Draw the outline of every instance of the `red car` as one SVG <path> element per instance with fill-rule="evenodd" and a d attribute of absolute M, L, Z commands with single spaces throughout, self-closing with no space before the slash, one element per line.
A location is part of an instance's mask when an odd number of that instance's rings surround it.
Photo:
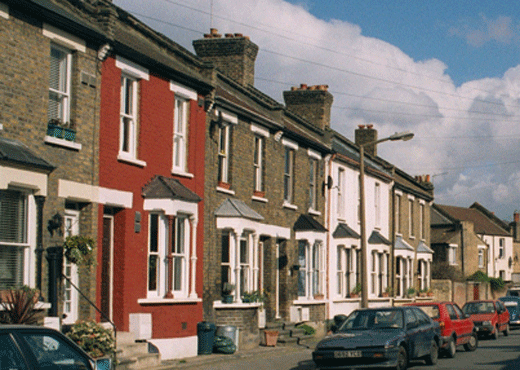
<path fill-rule="evenodd" d="M 470 315 L 471 320 L 473 321 L 479 335 L 484 335 L 491 336 L 492 339 L 497 339 L 500 331 L 506 336 L 509 335 L 509 322 L 510 318 L 508 310 L 505 307 L 502 302 L 495 300 L 479 300 L 477 301 L 471 301 L 466 303 L 462 309 L 465 314 Z"/>
<path fill-rule="evenodd" d="M 475 351 L 478 345 L 478 336 L 474 324 L 454 302 L 421 302 L 417 303 L 406 304 L 420 307 L 425 312 L 435 321 L 439 322 L 442 338 L 442 344 L 441 348 L 447 357 L 451 358 L 455 356 L 457 345 L 463 345 L 466 351 Z"/>

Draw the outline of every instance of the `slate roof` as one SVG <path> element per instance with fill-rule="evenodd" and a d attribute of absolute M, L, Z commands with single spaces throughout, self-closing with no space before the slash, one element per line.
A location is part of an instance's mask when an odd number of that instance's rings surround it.
<path fill-rule="evenodd" d="M 299 216 L 293 227 L 294 232 L 295 231 L 310 231 L 325 232 L 328 230 L 327 229 L 312 217 L 309 215 L 303 214 Z"/>
<path fill-rule="evenodd" d="M 56 167 L 51 164 L 44 159 L 40 157 L 33 152 L 24 144 L 16 140 L 9 139 L 5 138 L 0 138 L 0 160 L 3 161 L 13 162 L 19 164 L 39 168 L 46 170 L 51 171 Z"/>
<path fill-rule="evenodd" d="M 383 236 L 378 232 L 377 231 L 373 231 L 368 240 L 368 243 L 371 244 L 380 244 L 391 245 L 391 242 Z"/>
<path fill-rule="evenodd" d="M 407 242 L 403 240 L 401 236 L 398 236 L 396 239 L 394 249 L 397 250 L 403 250 L 414 251 L 414 248 L 407 243 Z"/>
<path fill-rule="evenodd" d="M 360 235 L 355 231 L 349 227 L 346 223 L 339 223 L 336 228 L 332 235 L 334 239 L 349 238 L 360 239 Z"/>
<path fill-rule="evenodd" d="M 202 200 L 198 195 L 183 185 L 177 180 L 172 178 L 156 175 L 150 182 L 143 187 L 142 192 L 142 197 L 150 199 L 175 199 L 190 202 L 198 202 Z"/>
<path fill-rule="evenodd" d="M 474 225 L 474 230 L 476 234 L 480 234 L 502 236 L 511 236 L 511 234 L 506 230 L 498 226 L 482 213 L 476 209 L 436 204 L 434 206 L 442 212 L 447 217 L 457 221 L 471 221 Z"/>
<path fill-rule="evenodd" d="M 418 246 L 417 248 L 417 252 L 420 253 L 427 253 L 432 254 L 435 252 L 430 248 L 422 241 L 420 241 Z"/>
<path fill-rule="evenodd" d="M 452 229 L 448 230 L 444 228 L 432 228 L 430 234 L 430 242 L 432 245 L 435 244 L 443 244 L 458 243 L 458 238 L 459 232 L 456 231 Z"/>
<path fill-rule="evenodd" d="M 217 208 L 215 212 L 215 216 L 219 217 L 238 218 L 242 218 L 249 219 L 255 221 L 263 221 L 265 218 L 248 206 L 242 201 L 237 199 L 232 198 L 228 198 Z"/>

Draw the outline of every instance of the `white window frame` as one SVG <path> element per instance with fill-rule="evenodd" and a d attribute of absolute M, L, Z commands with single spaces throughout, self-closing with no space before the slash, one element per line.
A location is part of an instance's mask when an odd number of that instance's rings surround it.
<path fill-rule="evenodd" d="M 414 204 L 415 202 L 413 198 L 408 198 L 408 203 L 409 223 L 409 234 L 410 238 L 414 238 L 415 236 L 415 231 L 414 208 Z"/>
<path fill-rule="evenodd" d="M 121 90 L 120 113 L 120 133 L 119 156 L 132 160 L 137 159 L 137 119 L 138 89 L 138 80 L 131 76 L 123 73 L 121 79 Z"/>
<path fill-rule="evenodd" d="M 219 134 L 218 157 L 219 161 L 218 166 L 219 171 L 218 174 L 218 181 L 222 183 L 229 184 L 229 167 L 230 145 L 230 135 L 231 131 L 230 129 L 230 125 L 226 124 L 219 128 Z"/>
<path fill-rule="evenodd" d="M 375 226 L 380 228 L 381 224 L 381 188 L 380 183 L 376 182 L 374 186 L 374 202 L 375 222 Z"/>
<path fill-rule="evenodd" d="M 0 240 L 0 248 L 16 248 L 19 254 L 20 262 L 23 271 L 21 271 L 20 280 L 21 285 L 34 286 L 34 277 L 35 260 L 34 256 L 35 244 L 35 232 L 36 206 L 34 197 L 30 192 L 23 189 L 0 189 L 0 192 L 14 190 L 20 192 L 25 201 L 23 205 L 24 211 L 23 220 L 21 220 L 23 230 L 19 231 L 24 235 L 21 235 L 20 241 Z M 9 286 L 3 287 L 7 289 L 13 285 L 8 282 Z M 8 269 L 2 268 L 3 272 Z"/>
<path fill-rule="evenodd" d="M 478 267 L 480 268 L 484 268 L 485 264 L 485 257 L 484 259 L 485 253 L 485 249 L 481 247 L 479 247 L 478 250 Z"/>
<path fill-rule="evenodd" d="M 424 236 L 424 232 L 425 226 L 424 228 L 425 222 L 425 204 L 422 202 L 420 202 L 419 205 L 419 238 L 422 240 L 424 240 L 425 234 Z"/>
<path fill-rule="evenodd" d="M 64 123 L 70 122 L 71 90 L 72 60 L 72 54 L 71 50 L 55 43 L 51 43 L 51 56 L 54 51 L 59 52 L 62 56 L 59 63 L 58 89 L 52 87 L 49 80 L 49 96 L 48 119 L 57 119 Z M 52 115 L 50 109 L 51 101 L 56 101 L 58 106 L 56 116 Z M 50 98 L 53 96 L 57 96 L 56 100 Z"/>
<path fill-rule="evenodd" d="M 163 299 L 167 291 L 168 285 L 167 271 L 168 271 L 167 259 L 168 233 L 168 221 L 165 215 L 162 213 L 153 212 L 149 214 L 148 223 L 148 237 L 147 272 L 147 299 Z M 156 264 L 156 289 L 151 289 L 150 272 L 150 265 L 151 257 L 155 257 L 157 259 Z M 152 231 L 152 218 L 154 218 L 157 217 L 157 251 L 151 251 Z"/>
<path fill-rule="evenodd" d="M 505 238 L 499 238 L 498 259 L 504 259 L 505 257 Z"/>
<path fill-rule="evenodd" d="M 395 226 L 396 234 L 401 235 L 402 235 L 402 227 L 401 223 L 402 211 L 401 206 L 402 194 L 396 193 L 395 196 Z"/>
<path fill-rule="evenodd" d="M 263 176 L 264 170 L 263 155 L 265 143 L 265 137 L 258 135 L 254 135 L 254 159 L 253 163 L 254 171 L 254 192 L 264 192 L 264 180 Z"/>
<path fill-rule="evenodd" d="M 173 241 L 174 243 L 172 247 L 172 290 L 175 298 L 184 298 L 188 297 L 189 267 L 189 258 L 190 244 L 189 246 L 191 230 L 189 220 L 189 216 L 185 215 L 176 215 L 174 225 L 175 229 Z M 181 282 L 177 280 L 176 276 L 180 276 Z M 177 260 L 181 262 L 178 266 L 176 263 Z M 179 273 L 176 272 L 180 269 Z"/>
<path fill-rule="evenodd" d="M 317 187 L 318 169 L 318 165 L 319 163 L 317 159 L 313 157 L 310 157 L 309 160 L 309 208 L 310 211 L 317 211 L 317 205 L 318 191 Z"/>
<path fill-rule="evenodd" d="M 302 290 L 298 288 L 298 295 L 299 299 L 309 300 L 314 299 L 314 296 L 324 294 L 323 278 L 324 268 L 323 243 L 320 241 L 315 241 L 311 244 L 306 240 L 298 240 L 298 259 L 299 263 L 298 280 L 298 287 L 302 284 Z"/>
<path fill-rule="evenodd" d="M 457 252 L 458 246 L 454 244 L 450 244 L 448 247 L 448 261 L 449 265 L 458 265 L 457 258 Z"/>
<path fill-rule="evenodd" d="M 172 173 L 186 176 L 189 175 L 187 170 L 188 156 L 188 139 L 191 111 L 190 112 L 191 101 L 197 100 L 198 97 L 197 92 L 187 87 L 170 81 L 170 89 L 174 94 L 174 116 L 172 166 Z"/>
<path fill-rule="evenodd" d="M 285 146 L 284 151 L 284 181 L 283 185 L 284 197 L 284 203 L 291 204 L 293 203 L 294 181 L 294 170 L 295 152 L 294 148 L 289 146 Z"/>
<path fill-rule="evenodd" d="M 345 188 L 345 170 L 342 168 L 338 168 L 337 175 L 337 217 L 340 219 L 344 220 L 346 216 L 345 213 L 345 196 L 344 198 L 345 191 L 344 186 Z"/>

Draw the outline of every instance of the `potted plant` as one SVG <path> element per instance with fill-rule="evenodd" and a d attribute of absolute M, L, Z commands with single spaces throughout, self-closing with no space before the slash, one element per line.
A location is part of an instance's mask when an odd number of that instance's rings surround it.
<path fill-rule="evenodd" d="M 246 303 L 250 303 L 263 302 L 267 296 L 267 293 L 262 291 L 257 290 L 252 292 L 246 293 L 244 293 L 242 297 L 242 302 Z"/>
<path fill-rule="evenodd" d="M 26 324 L 33 325 L 38 323 L 43 318 L 43 314 L 41 310 L 37 310 L 35 306 L 38 301 L 39 295 L 39 291 L 23 285 L 21 288 L 13 289 L 9 289 L 1 292 L 0 301 L 0 323 L 7 324 Z"/>
<path fill-rule="evenodd" d="M 115 352 L 115 339 L 112 331 L 93 321 L 78 321 L 71 327 L 70 331 L 65 334 L 91 356 L 91 357 L 96 358 L 104 357 L 113 355 Z"/>
<path fill-rule="evenodd" d="M 429 297 L 433 297 L 434 295 L 434 293 L 432 289 L 430 288 L 428 288 L 426 292 L 427 296 Z"/>
<path fill-rule="evenodd" d="M 414 297 L 416 294 L 416 289 L 412 287 L 410 287 L 409 289 L 408 287 L 407 293 L 407 297 L 410 298 Z"/>
<path fill-rule="evenodd" d="M 350 293 L 350 297 L 353 298 L 357 298 L 361 292 L 362 290 L 361 284 L 359 283 L 357 283 L 354 288 Z"/>
<path fill-rule="evenodd" d="M 233 296 L 232 294 L 235 289 L 235 285 L 227 282 L 225 282 L 222 287 L 222 302 L 225 303 L 232 303 L 233 301 Z"/>
<path fill-rule="evenodd" d="M 75 121 L 71 118 L 68 122 L 64 122 L 60 119 L 50 119 L 48 122 L 47 135 L 50 136 L 71 141 L 75 141 L 76 133 L 76 125 Z"/>
<path fill-rule="evenodd" d="M 384 289 L 386 290 L 382 293 L 381 294 L 382 297 L 390 297 L 388 296 L 392 295 L 392 288 L 389 286 L 388 286 Z"/>
<path fill-rule="evenodd" d="M 75 235 L 73 236 L 68 236 L 65 240 L 63 245 L 64 251 L 64 256 L 72 263 L 79 265 L 90 265 L 94 262 L 93 258 L 93 250 L 95 242 L 92 238 L 79 235 Z"/>

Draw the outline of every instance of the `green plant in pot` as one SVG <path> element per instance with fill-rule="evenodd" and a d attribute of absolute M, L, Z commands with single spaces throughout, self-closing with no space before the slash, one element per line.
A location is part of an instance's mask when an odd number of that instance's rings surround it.
<path fill-rule="evenodd" d="M 227 282 L 225 282 L 222 287 L 222 302 L 225 303 L 232 303 L 234 298 L 232 294 L 235 289 L 235 285 Z"/>
<path fill-rule="evenodd" d="M 410 297 L 410 298 L 415 296 L 416 294 L 417 293 L 415 288 L 411 287 L 409 288 L 408 288 L 407 292 L 407 296 Z"/>

